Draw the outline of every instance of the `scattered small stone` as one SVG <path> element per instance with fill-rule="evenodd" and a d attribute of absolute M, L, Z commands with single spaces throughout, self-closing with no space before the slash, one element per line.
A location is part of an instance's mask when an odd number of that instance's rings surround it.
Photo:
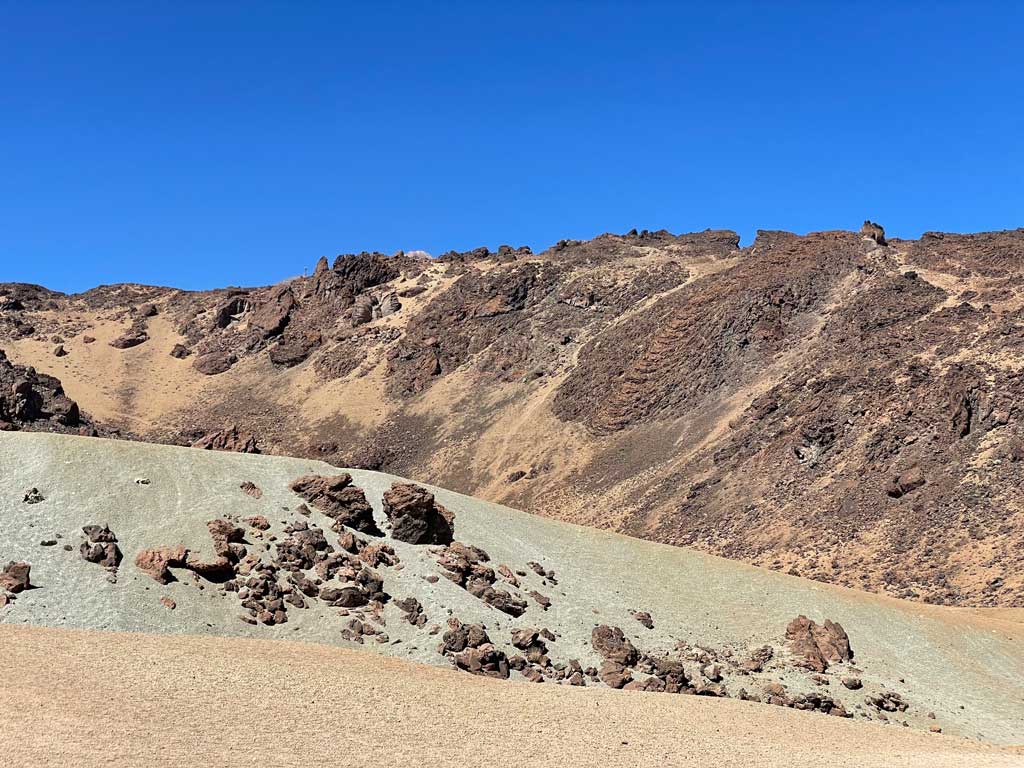
<path fill-rule="evenodd" d="M 642 625 L 648 629 L 654 629 L 654 624 L 650 613 L 645 611 L 631 611 L 631 616 Z"/>
<path fill-rule="evenodd" d="M 255 499 L 259 499 L 262 497 L 263 493 L 260 488 L 250 481 L 245 481 L 238 486 L 245 494 Z"/>
<path fill-rule="evenodd" d="M 32 488 L 24 494 L 23 502 L 27 504 L 36 504 L 45 501 L 45 498 L 37 488 Z"/>

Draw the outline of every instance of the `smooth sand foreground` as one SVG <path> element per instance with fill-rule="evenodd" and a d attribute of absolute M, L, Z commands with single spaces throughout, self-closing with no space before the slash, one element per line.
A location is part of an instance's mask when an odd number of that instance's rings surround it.
<path fill-rule="evenodd" d="M 1024 753 L 896 727 L 855 722 L 738 701 L 494 681 L 368 653 L 328 646 L 277 641 L 151 635 L 0 625 L 4 664 L 0 702 L 0 765 L 39 766 L 440 766 L 794 766 L 822 760 L 831 766 L 1024 766 Z"/>

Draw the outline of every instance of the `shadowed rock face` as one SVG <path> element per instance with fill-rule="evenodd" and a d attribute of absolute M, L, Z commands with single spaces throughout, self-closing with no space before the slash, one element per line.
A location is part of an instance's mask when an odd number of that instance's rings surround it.
<path fill-rule="evenodd" d="M 453 540 L 453 527 L 454 515 L 435 501 L 433 494 L 418 485 L 406 483 L 395 483 L 383 496 L 383 509 L 392 527 L 391 535 L 397 540 L 412 544 L 451 544 Z"/>
<path fill-rule="evenodd" d="M 124 320 L 119 332 L 151 336 L 132 356 L 149 352 L 201 381 L 202 396 L 178 404 L 142 430 L 148 438 L 191 444 L 215 427 L 233 423 L 263 450 L 397 472 L 525 509 L 707 551 L 812 578 L 932 603 L 1024 606 L 1024 509 L 1017 498 L 1024 479 L 1024 319 L 1024 230 L 961 235 L 928 232 L 915 242 L 888 237 L 879 225 L 868 221 L 860 231 L 809 234 L 763 231 L 745 248 L 732 231 L 607 233 L 589 241 L 562 241 L 542 253 L 506 247 L 446 254 L 435 261 L 416 254 L 361 253 L 320 261 L 313 273 L 274 286 L 193 293 L 140 286 L 107 286 L 73 297 L 23 285 L 0 285 L 0 342 L 19 361 L 46 340 L 45 356 L 30 361 L 102 380 L 76 335 L 91 329 L 76 311 Z M 116 411 L 130 427 L 147 392 L 128 381 Z M 52 356 L 55 335 L 62 338 L 74 368 Z M 62 429 L 60 407 L 34 424 Z M 160 322 L 178 334 L 154 351 Z M 206 443 L 225 448 L 237 441 L 213 435 Z"/>
<path fill-rule="evenodd" d="M 9 430 L 24 428 L 46 428 L 58 431 L 79 431 L 80 427 L 88 428 L 92 423 L 83 418 L 77 403 L 66 396 L 60 381 L 54 377 L 39 373 L 33 368 L 12 364 L 0 349 L 0 429 Z"/>

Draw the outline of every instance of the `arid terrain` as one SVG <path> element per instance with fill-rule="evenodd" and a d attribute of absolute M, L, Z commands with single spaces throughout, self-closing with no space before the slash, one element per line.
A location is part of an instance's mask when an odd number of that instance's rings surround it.
<path fill-rule="evenodd" d="M 293 768 L 324 764 L 353 766 L 377 763 L 394 767 L 496 765 L 635 767 L 677 765 L 728 768 L 824 763 L 839 768 L 943 768 L 1020 766 L 1023 754 L 938 735 L 819 717 L 811 728 L 804 713 L 743 702 L 676 696 L 639 696 L 617 691 L 595 691 L 549 686 L 508 685 L 345 649 L 285 642 L 104 633 L 0 625 L 0 636 L 9 664 L 0 709 L 5 725 L 20 735 L 6 744 L 0 763 L 12 765 L 138 766 L 200 764 L 249 767 L 255 763 Z M 34 702 L 32 707 L 10 707 L 11 699 Z M 111 701 L 119 712 L 132 717 L 111 717 Z"/>
<path fill-rule="evenodd" d="M 306 457 L 403 475 L 544 516 L 696 549 L 803 577 L 927 603 L 981 607 L 1024 607 L 1024 430 L 1020 403 L 1024 394 L 1024 230 L 970 234 L 927 233 L 919 240 L 886 240 L 880 228 L 866 226 L 862 232 L 762 233 L 746 248 L 729 230 L 680 235 L 642 231 L 559 243 L 540 254 L 511 247 L 442 255 L 361 253 L 320 260 L 309 274 L 273 286 L 196 292 L 134 285 L 105 286 L 71 296 L 24 284 L 0 284 L 0 383 L 36 380 L 44 403 L 33 410 L 0 405 L 0 419 L 10 428 L 113 434 L 158 442 Z"/>
<path fill-rule="evenodd" d="M 929 606 L 813 582 L 701 553 L 547 519 L 374 471 L 338 469 L 322 462 L 64 435 L 0 432 L 0 537 L 5 565 L 0 573 L 0 622 L 79 630 L 273 640 L 340 645 L 502 681 L 506 684 L 617 690 L 640 697 L 687 694 L 710 702 L 726 699 L 800 712 L 812 731 L 820 721 L 843 720 L 1004 745 L 1019 745 L 1024 726 L 1024 617 L 1018 609 L 972 609 Z M 183 638 L 181 654 L 198 647 Z M 67 642 L 103 643 L 83 636 Z"/>

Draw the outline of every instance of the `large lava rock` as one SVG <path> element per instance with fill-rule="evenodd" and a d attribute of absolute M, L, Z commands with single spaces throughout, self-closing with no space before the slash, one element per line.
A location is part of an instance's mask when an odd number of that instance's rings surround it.
<path fill-rule="evenodd" d="M 362 489 L 352 486 L 352 479 L 349 474 L 344 473 L 334 476 L 305 475 L 291 482 L 290 489 L 324 514 L 335 520 L 334 530 L 340 533 L 340 526 L 346 526 L 360 532 L 376 536 L 382 535 L 374 520 L 371 506 L 368 502 Z"/>
<path fill-rule="evenodd" d="M 786 630 L 786 638 L 793 653 L 802 658 L 802 664 L 820 673 L 826 670 L 830 663 L 839 663 L 852 660 L 853 654 L 848 637 L 842 626 L 827 619 L 820 625 L 804 616 L 800 615 L 789 623 Z"/>
<path fill-rule="evenodd" d="M 383 510 L 392 526 L 392 536 L 396 539 L 413 544 L 450 544 L 453 540 L 453 527 L 454 515 L 441 505 L 437 504 L 432 494 L 424 488 L 410 483 L 396 483 L 383 494 Z"/>

